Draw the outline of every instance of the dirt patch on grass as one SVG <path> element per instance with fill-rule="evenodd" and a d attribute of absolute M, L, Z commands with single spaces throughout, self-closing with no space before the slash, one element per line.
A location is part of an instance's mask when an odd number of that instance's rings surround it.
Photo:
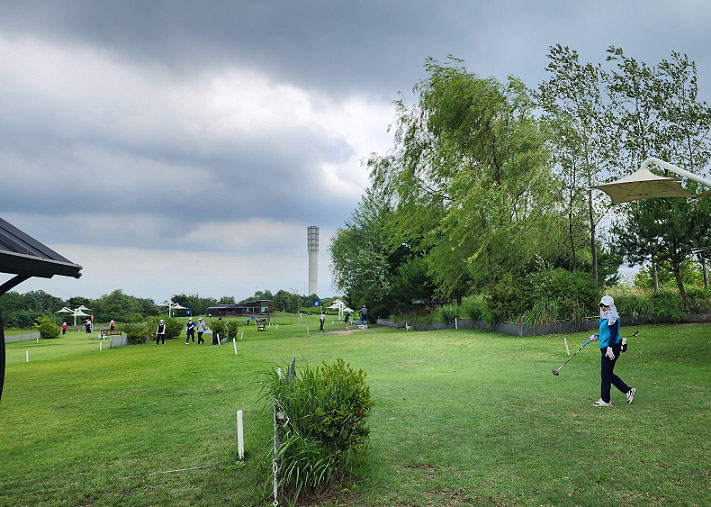
<path fill-rule="evenodd" d="M 362 331 L 362 329 L 358 329 L 357 327 L 353 329 L 332 331 L 327 332 L 326 334 L 331 335 L 335 335 L 339 336 L 348 335 Z"/>

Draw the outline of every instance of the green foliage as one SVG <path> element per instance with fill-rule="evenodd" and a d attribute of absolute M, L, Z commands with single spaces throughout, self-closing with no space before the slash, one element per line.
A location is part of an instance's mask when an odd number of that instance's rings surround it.
<path fill-rule="evenodd" d="M 222 339 L 227 337 L 226 330 L 227 332 L 227 323 L 223 320 L 212 320 L 209 324 L 210 329 L 213 331 L 214 335 L 218 335 Z"/>
<path fill-rule="evenodd" d="M 237 319 L 229 321 L 228 322 L 226 326 L 226 330 L 228 339 L 232 339 L 237 337 L 239 330 L 239 325 Z"/>
<path fill-rule="evenodd" d="M 174 318 L 165 318 L 166 330 L 166 339 L 172 339 L 176 338 L 180 336 L 184 328 L 184 326 L 182 322 Z"/>
<path fill-rule="evenodd" d="M 486 309 L 486 304 L 482 297 L 469 297 L 463 299 L 460 309 L 460 317 L 464 319 L 479 320 L 483 320 Z"/>
<path fill-rule="evenodd" d="M 369 388 L 365 383 L 365 373 L 361 370 L 355 371 L 340 358 L 331 364 L 324 363 L 315 369 L 307 367 L 298 372 L 293 380 L 280 378 L 275 368 L 265 373 L 265 386 L 262 395 L 269 400 L 277 399 L 282 442 L 278 450 L 281 488 L 286 489 L 296 502 L 302 492 L 324 486 L 343 473 L 354 451 L 367 444 L 369 435 L 366 419 L 373 404 Z"/>
<path fill-rule="evenodd" d="M 581 272 L 572 272 L 560 268 L 556 269 L 540 271 L 527 277 L 508 275 L 492 288 L 486 298 L 487 308 L 495 322 L 522 320 L 529 323 L 538 324 L 563 320 L 582 321 L 585 317 L 596 313 L 597 304 L 602 294 L 601 287 L 594 281 L 589 273 Z"/>
<path fill-rule="evenodd" d="M 650 299 L 653 315 L 675 322 L 680 321 L 686 315 L 684 304 L 678 292 L 670 290 L 660 290 L 652 292 Z"/>
<path fill-rule="evenodd" d="M 36 323 L 35 323 L 34 327 L 38 329 L 42 339 L 50 339 L 57 338 L 60 334 L 60 328 L 55 321 L 53 317 L 44 316 L 38 318 Z"/>
<path fill-rule="evenodd" d="M 649 298 L 642 295 L 618 295 L 614 296 L 615 305 L 620 315 L 634 317 L 642 315 L 652 315 L 652 304 Z"/>
<path fill-rule="evenodd" d="M 692 308 L 692 312 L 698 314 L 711 312 L 711 288 L 692 287 L 687 290 L 687 295 Z"/>
<path fill-rule="evenodd" d="M 123 325 L 123 329 L 126 333 L 129 345 L 140 344 L 144 344 L 149 337 L 151 333 L 149 331 L 148 324 L 144 322 L 145 323 L 131 323 Z"/>

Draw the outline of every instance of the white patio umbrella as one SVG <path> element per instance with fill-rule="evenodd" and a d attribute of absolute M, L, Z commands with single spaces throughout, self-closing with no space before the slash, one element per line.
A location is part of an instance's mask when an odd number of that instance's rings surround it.
<path fill-rule="evenodd" d="M 606 192 L 611 198 L 614 204 L 647 198 L 670 197 L 677 197 L 692 198 L 692 195 L 681 187 L 680 180 L 676 178 L 661 177 L 649 172 L 648 165 L 654 164 L 676 174 L 711 188 L 711 181 L 705 179 L 662 160 L 655 158 L 649 158 L 643 162 L 639 170 L 630 175 L 608 184 L 597 185 L 593 187 Z M 697 198 L 709 195 L 708 191 L 695 197 Z"/>
<path fill-rule="evenodd" d="M 168 307 L 169 313 L 169 317 L 171 317 L 171 314 L 172 310 L 179 309 L 188 309 L 178 303 L 175 303 L 171 301 L 168 301 L 157 305 L 158 306 L 164 306 Z"/>
<path fill-rule="evenodd" d="M 71 313 L 74 317 L 74 326 L 76 326 L 76 318 L 79 317 L 89 316 L 89 315 L 78 308 L 78 309 L 76 309 Z"/>

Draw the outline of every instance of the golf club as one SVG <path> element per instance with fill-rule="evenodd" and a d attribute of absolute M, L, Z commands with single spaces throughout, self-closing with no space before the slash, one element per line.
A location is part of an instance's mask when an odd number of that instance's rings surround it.
<path fill-rule="evenodd" d="M 588 339 L 576 352 L 557 369 L 552 371 L 553 375 L 559 376 L 559 370 L 572 359 L 587 345 L 591 342 L 591 339 Z"/>
<path fill-rule="evenodd" d="M 588 344 L 593 340 L 589 339 L 576 351 L 576 352 L 557 369 L 552 371 L 553 375 L 558 376 L 559 374 L 559 370 L 572 359 L 579 352 Z M 626 351 L 626 338 L 624 338 L 622 348 L 622 352 Z M 638 336 L 638 331 L 634 331 L 636 332 L 631 336 L 634 337 Z M 596 334 L 592 336 L 597 336 Z"/>

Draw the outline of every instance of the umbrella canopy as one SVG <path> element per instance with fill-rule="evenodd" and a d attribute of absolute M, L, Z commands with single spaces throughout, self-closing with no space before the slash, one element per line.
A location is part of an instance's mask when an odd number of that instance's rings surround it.
<path fill-rule="evenodd" d="M 56 313 L 72 313 L 72 310 L 67 308 L 68 307 L 63 307 L 63 308 L 55 312 Z"/>
<path fill-rule="evenodd" d="M 681 197 L 688 198 L 692 195 L 682 188 L 679 179 L 674 178 L 657 176 L 644 166 L 632 174 L 609 184 L 597 185 L 593 187 L 602 190 L 612 198 L 612 205 L 625 202 L 647 198 L 670 197 Z"/>
<path fill-rule="evenodd" d="M 78 308 L 71 313 L 74 317 L 74 326 L 76 326 L 76 323 L 77 317 L 89 316 L 89 314 L 85 313 L 79 308 Z"/>

